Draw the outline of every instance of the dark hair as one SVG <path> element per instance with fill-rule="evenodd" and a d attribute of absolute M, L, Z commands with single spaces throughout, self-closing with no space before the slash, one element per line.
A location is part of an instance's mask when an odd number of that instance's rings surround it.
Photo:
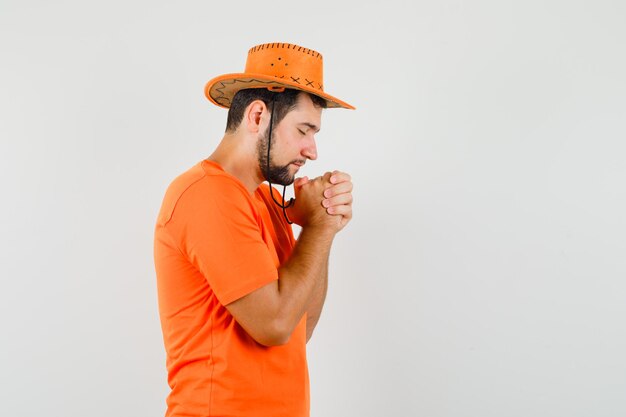
<path fill-rule="evenodd" d="M 286 89 L 282 92 L 273 92 L 265 88 L 254 88 L 250 89 L 243 89 L 237 92 L 233 98 L 229 110 L 227 119 L 226 132 L 230 132 L 235 131 L 242 121 L 244 112 L 250 103 L 256 100 L 262 100 L 271 112 L 270 104 L 273 97 L 275 98 L 274 109 L 274 124 L 278 124 L 288 113 L 296 107 L 297 99 L 299 94 L 303 93 L 309 96 L 316 107 L 327 108 L 327 102 L 320 97 L 301 90 L 291 89 Z"/>

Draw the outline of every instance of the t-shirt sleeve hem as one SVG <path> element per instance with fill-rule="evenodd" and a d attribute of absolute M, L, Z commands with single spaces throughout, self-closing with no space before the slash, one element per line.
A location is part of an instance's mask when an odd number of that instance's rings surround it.
<path fill-rule="evenodd" d="M 278 275 L 276 270 L 263 274 L 263 278 L 256 280 L 252 282 L 249 282 L 242 286 L 234 289 L 225 293 L 220 294 L 218 298 L 221 303 L 225 306 L 239 299 L 264 286 L 278 279 Z"/>

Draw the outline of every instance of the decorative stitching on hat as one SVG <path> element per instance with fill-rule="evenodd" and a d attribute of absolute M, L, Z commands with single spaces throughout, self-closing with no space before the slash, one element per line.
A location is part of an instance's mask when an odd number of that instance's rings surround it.
<path fill-rule="evenodd" d="M 231 100 L 225 94 L 222 90 L 226 88 L 229 85 L 240 83 L 248 84 L 252 83 L 273 84 L 273 81 L 269 81 L 254 79 L 245 80 L 233 79 L 234 80 L 219 81 L 220 87 L 216 87 L 214 91 L 219 92 L 220 96 L 214 97 L 212 96 L 215 101 L 223 105 L 229 107 Z M 332 101 L 328 99 L 324 98 L 327 102 L 337 105 Z M 294 87 L 286 87 L 289 88 L 296 88 Z M 321 88 L 321 84 L 317 83 L 319 84 Z"/>
<path fill-rule="evenodd" d="M 298 52 L 306 53 L 308 55 L 321 59 L 323 59 L 322 55 L 318 52 L 311 49 L 302 47 L 297 45 L 286 43 L 266 43 L 268 44 L 263 44 L 255 46 L 250 49 L 248 53 L 250 54 L 256 52 L 266 49 L 281 48 L 285 48 L 285 44 L 288 49 L 297 49 Z"/>

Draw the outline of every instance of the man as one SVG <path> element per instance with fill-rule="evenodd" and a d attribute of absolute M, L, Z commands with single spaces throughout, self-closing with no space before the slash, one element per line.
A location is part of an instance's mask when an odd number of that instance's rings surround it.
<path fill-rule="evenodd" d="M 353 107 L 323 92 L 321 54 L 292 44 L 261 44 L 249 51 L 245 72 L 217 77 L 208 83 L 205 90 L 210 101 L 229 110 L 226 132 L 218 147 L 211 155 L 174 180 L 167 190 L 155 228 L 155 256 L 161 321 L 167 355 L 168 382 L 171 388 L 166 416 L 283 416 L 296 417 L 309 415 L 309 387 L 305 344 L 310 338 L 320 316 L 326 293 L 329 254 L 334 237 L 352 218 L 352 182 L 348 174 L 337 171 L 312 179 L 295 177 L 300 167 L 317 156 L 314 134 L 320 130 L 322 109 L 328 107 Z M 285 204 L 271 183 L 287 186 L 294 183 L 295 201 Z M 302 230 L 296 242 L 292 232 L 291 221 L 301 226 Z"/>

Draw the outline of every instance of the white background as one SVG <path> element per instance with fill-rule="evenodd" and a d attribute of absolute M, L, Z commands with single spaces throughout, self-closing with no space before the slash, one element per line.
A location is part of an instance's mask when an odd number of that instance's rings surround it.
<path fill-rule="evenodd" d="M 264 42 L 293 42 L 324 54 L 326 91 L 358 107 L 356 111 L 326 110 L 318 140 L 320 158 L 303 172 L 313 176 L 334 168 L 352 173 L 355 185 L 355 220 L 337 237 L 332 256 L 330 288 L 325 311 L 309 347 L 313 416 L 423 416 L 427 417 L 626 416 L 626 143 L 626 7 L 624 1 L 418 1 L 350 2 L 68 1 L 0 1 L 0 414 L 10 416 L 163 416 L 167 388 L 152 255 L 153 227 L 164 191 L 173 178 L 209 154 L 224 133 L 226 111 L 210 104 L 203 96 L 204 83 L 218 74 L 243 71 L 248 48 Z"/>

